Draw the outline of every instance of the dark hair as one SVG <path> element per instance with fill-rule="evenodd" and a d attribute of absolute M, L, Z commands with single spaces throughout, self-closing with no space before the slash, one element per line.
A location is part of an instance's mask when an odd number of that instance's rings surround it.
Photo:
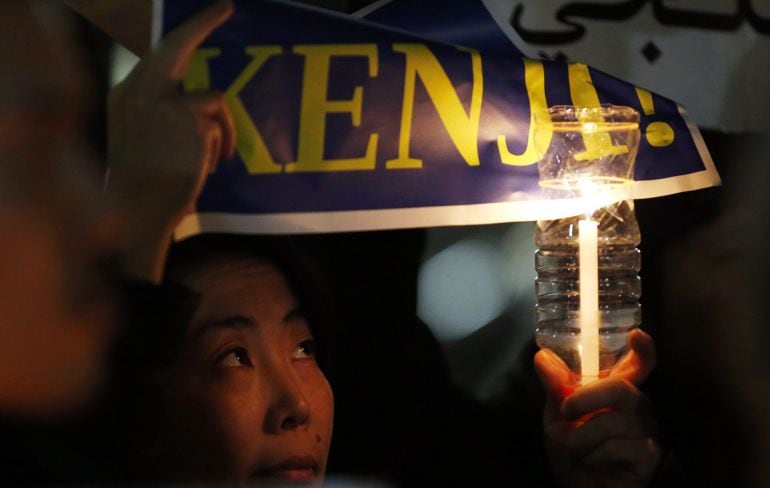
<path fill-rule="evenodd" d="M 317 343 L 317 362 L 328 377 L 330 357 L 328 342 L 331 311 L 331 299 L 328 287 L 323 282 L 322 276 L 316 265 L 294 240 L 287 236 L 262 236 L 227 234 L 203 234 L 175 243 L 171 248 L 166 266 L 166 279 L 177 281 L 206 266 L 215 265 L 220 259 L 255 259 L 264 261 L 274 266 L 285 277 L 290 289 L 300 304 Z"/>

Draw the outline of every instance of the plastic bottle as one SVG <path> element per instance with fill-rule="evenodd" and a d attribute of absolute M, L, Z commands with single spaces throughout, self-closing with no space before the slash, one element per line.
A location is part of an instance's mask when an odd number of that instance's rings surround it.
<path fill-rule="evenodd" d="M 633 199 L 618 202 L 594 211 L 590 219 L 598 222 L 599 288 L 599 374 L 607 372 L 627 350 L 628 333 L 641 324 L 641 280 L 639 274 L 641 263 L 640 252 L 637 247 L 640 242 L 640 233 L 633 209 Z M 558 354 L 574 372 L 580 373 L 579 343 L 580 339 L 579 313 L 580 309 L 578 255 L 578 221 L 587 217 L 579 215 L 563 219 L 538 221 L 535 234 L 536 254 L 536 341 L 541 348 L 549 348 Z"/>

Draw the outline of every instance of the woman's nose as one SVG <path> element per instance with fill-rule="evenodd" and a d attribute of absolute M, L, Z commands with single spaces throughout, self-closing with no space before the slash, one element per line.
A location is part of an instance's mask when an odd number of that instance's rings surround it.
<path fill-rule="evenodd" d="M 283 431 L 299 428 L 307 424 L 310 418 L 310 408 L 300 379 L 290 370 L 274 376 L 273 396 L 267 418 L 267 430 L 271 433 L 279 433 Z"/>

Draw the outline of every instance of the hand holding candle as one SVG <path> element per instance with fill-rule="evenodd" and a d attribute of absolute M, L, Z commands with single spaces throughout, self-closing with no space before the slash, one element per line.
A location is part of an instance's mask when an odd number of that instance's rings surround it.
<path fill-rule="evenodd" d="M 550 350 L 540 350 L 535 357 L 535 368 L 546 394 L 546 406 L 543 417 L 546 449 L 556 478 L 566 486 L 646 486 L 660 462 L 660 449 L 655 438 L 655 422 L 651 415 L 651 401 L 636 388 L 649 376 L 655 364 L 655 350 L 651 337 L 638 329 L 629 334 L 629 351 L 609 373 L 609 377 L 578 388 L 573 392 L 572 374 L 564 362 Z"/>
<path fill-rule="evenodd" d="M 543 349 L 535 355 L 535 367 L 546 393 L 544 424 L 546 447 L 554 473 L 562 486 L 646 487 L 661 460 L 660 450 L 654 438 L 655 426 L 650 414 L 649 401 L 637 388 L 654 366 L 655 354 L 650 337 L 638 329 L 641 322 L 640 279 L 639 229 L 634 216 L 630 190 L 633 182 L 633 163 L 639 142 L 638 113 L 629 107 L 582 107 L 560 106 L 535 115 L 536 130 L 551 134 L 539 165 L 540 184 L 553 198 L 564 200 L 564 218 L 538 221 L 535 236 L 536 245 L 537 343 Z"/>

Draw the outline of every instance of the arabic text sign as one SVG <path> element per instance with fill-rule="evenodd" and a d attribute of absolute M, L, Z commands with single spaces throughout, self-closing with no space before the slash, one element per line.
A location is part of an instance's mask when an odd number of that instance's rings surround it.
<path fill-rule="evenodd" d="M 634 0 L 608 2 L 575 0 L 552 0 L 548 2 L 537 0 L 486 0 L 500 6 L 501 18 L 508 18 L 514 30 L 529 47 L 529 51 L 547 59 L 575 59 L 665 94 L 686 106 L 691 117 L 699 126 L 734 132 L 764 132 L 768 130 L 766 116 L 770 107 L 770 69 L 770 2 L 731 0 Z M 610 50 L 606 39 L 617 39 Z"/>
<path fill-rule="evenodd" d="M 675 103 L 578 64 L 569 65 L 488 54 L 427 40 L 344 17 L 270 1 L 237 3 L 235 16 L 212 35 L 194 55 L 183 86 L 187 91 L 216 87 L 223 91 L 235 118 L 238 134 L 238 156 L 222 163 L 208 181 L 197 204 L 197 214 L 187 218 L 179 232 L 182 236 L 202 231 L 255 232 L 296 232 L 349 230 L 530 220 L 547 215 L 549 203 L 540 200 L 531 112 L 560 104 L 594 105 L 608 103 L 654 108 L 641 126 L 647 131 L 637 161 L 636 180 L 661 186 L 639 185 L 644 197 L 706 186 L 716 182 Z M 163 23 L 165 32 L 207 2 L 165 1 Z M 670 186 L 679 178 L 686 187 Z"/>

